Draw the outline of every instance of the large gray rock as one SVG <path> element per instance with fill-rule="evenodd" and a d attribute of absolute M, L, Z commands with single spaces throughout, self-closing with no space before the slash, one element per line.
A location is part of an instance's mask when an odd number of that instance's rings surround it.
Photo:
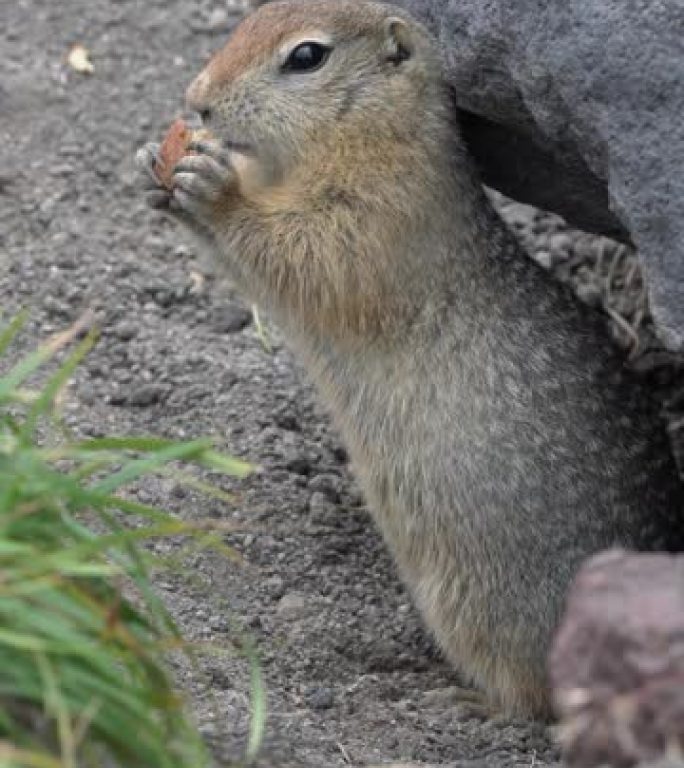
<path fill-rule="evenodd" d="M 395 0 L 429 26 L 443 44 L 466 139 L 480 164 L 485 182 L 512 197 L 559 213 L 579 228 L 631 241 L 638 247 L 649 283 L 652 307 L 664 339 L 673 348 L 684 349 L 684 0 Z"/>

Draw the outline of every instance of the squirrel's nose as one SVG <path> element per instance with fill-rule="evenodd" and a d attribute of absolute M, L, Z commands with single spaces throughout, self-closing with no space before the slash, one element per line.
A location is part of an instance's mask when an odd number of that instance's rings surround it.
<path fill-rule="evenodd" d="M 190 130 L 198 130 L 203 127 L 205 120 L 202 112 L 192 109 L 186 109 L 183 111 L 181 116 L 184 122 Z M 211 110 L 204 110 L 208 112 Z"/>

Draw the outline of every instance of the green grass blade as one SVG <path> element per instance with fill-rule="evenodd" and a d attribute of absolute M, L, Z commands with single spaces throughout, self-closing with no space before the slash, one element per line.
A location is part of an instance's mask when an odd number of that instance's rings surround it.
<path fill-rule="evenodd" d="M 173 445 L 155 452 L 148 456 L 131 461 L 119 471 L 96 483 L 91 487 L 95 492 L 108 494 L 136 480 L 142 476 L 152 473 L 168 462 L 176 460 L 188 460 L 193 459 L 202 453 L 208 447 L 208 440 L 198 440 L 185 443 Z"/>
<path fill-rule="evenodd" d="M 52 406 L 57 395 L 66 385 L 76 368 L 93 346 L 97 337 L 96 333 L 91 331 L 69 356 L 59 369 L 44 386 L 39 395 L 26 416 L 23 432 L 25 438 L 34 433 L 37 420 L 43 414 Z"/>
<path fill-rule="evenodd" d="M 8 325 L 0 334 L 0 356 L 4 353 L 15 338 L 23 326 L 24 326 L 28 316 L 27 310 L 23 310 L 13 318 Z"/>
<path fill-rule="evenodd" d="M 249 735 L 245 758 L 250 761 L 255 759 L 261 747 L 265 730 L 266 716 L 266 696 L 257 655 L 251 649 L 249 653 L 250 663 L 251 699 L 251 714 Z"/>

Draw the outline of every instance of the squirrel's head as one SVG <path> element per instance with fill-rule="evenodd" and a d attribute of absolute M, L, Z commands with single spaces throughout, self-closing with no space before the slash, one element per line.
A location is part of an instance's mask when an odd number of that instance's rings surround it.
<path fill-rule="evenodd" d="M 292 0 L 264 5 L 239 25 L 223 49 L 217 52 L 187 90 L 187 108 L 201 114 L 206 127 L 225 145 L 235 148 L 231 161 L 240 179 L 240 197 L 229 200 L 234 209 L 230 248 L 238 253 L 243 287 L 259 302 L 276 308 L 297 327 L 340 336 L 353 329 L 365 336 L 382 326 L 400 335 L 401 319 L 414 315 L 414 309 L 400 308 L 416 300 L 404 287 L 415 283 L 423 264 L 406 245 L 409 233 L 428 232 L 433 241 L 440 226 L 453 228 L 453 218 L 444 202 L 452 193 L 448 153 L 454 140 L 453 107 L 446 88 L 438 47 L 427 31 L 399 8 L 365 0 Z M 437 259 L 442 249 L 427 247 L 425 253 Z M 267 238 L 271 248 L 261 248 L 261 238 Z"/>
<path fill-rule="evenodd" d="M 430 126 L 425 99 L 441 85 L 441 66 L 434 42 L 420 25 L 395 7 L 359 0 L 296 0 L 267 4 L 245 19 L 237 28 L 223 49 L 217 52 L 187 90 L 187 108 L 200 113 L 206 126 L 228 145 L 256 155 L 277 175 L 285 174 L 308 153 L 323 158 L 347 146 L 350 155 L 361 139 L 386 145 L 397 140 L 411 143 Z"/>

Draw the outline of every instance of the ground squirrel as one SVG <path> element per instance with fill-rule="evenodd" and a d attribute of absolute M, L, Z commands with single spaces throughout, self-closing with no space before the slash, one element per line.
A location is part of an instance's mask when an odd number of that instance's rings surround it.
<path fill-rule="evenodd" d="M 314 2 L 269 3 L 245 19 L 190 86 L 186 106 L 200 114 L 216 140 L 197 143 L 176 168 L 171 193 L 148 181 L 150 204 L 167 207 L 203 237 L 240 290 L 273 313 L 300 354 L 345 439 L 372 512 L 427 623 L 450 660 L 508 712 L 533 716 L 549 714 L 544 660 L 569 581 L 585 556 L 614 544 L 644 549 L 684 549 L 684 497 L 657 406 L 611 352 L 602 317 L 582 306 L 525 255 L 489 203 L 461 141 L 437 46 L 423 27 L 395 7 L 362 1 Z M 159 145 L 148 144 L 138 152 L 138 164 L 151 172 Z"/>

